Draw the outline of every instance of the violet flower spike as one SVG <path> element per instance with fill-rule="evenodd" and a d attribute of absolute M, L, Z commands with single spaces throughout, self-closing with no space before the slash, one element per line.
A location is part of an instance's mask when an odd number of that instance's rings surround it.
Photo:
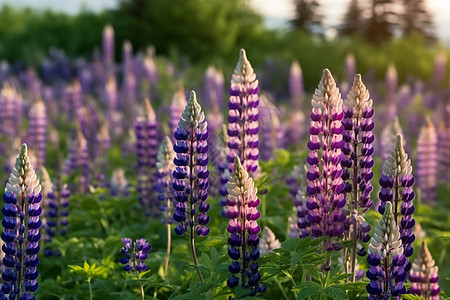
<path fill-rule="evenodd" d="M 427 246 L 427 242 L 423 241 L 420 251 L 413 263 L 409 276 L 410 281 L 412 282 L 410 292 L 415 295 L 422 296 L 427 300 L 438 300 L 439 298 L 440 288 L 438 283 L 439 279 L 438 272 L 438 268 L 435 264 L 435 262 L 430 253 Z"/>
<path fill-rule="evenodd" d="M 300 110 L 301 106 L 301 101 L 304 96 L 304 87 L 302 70 L 300 65 L 298 61 L 293 61 L 291 64 L 289 74 L 289 90 L 293 106 L 293 110 L 296 111 Z"/>
<path fill-rule="evenodd" d="M 27 153 L 27 145 L 23 144 L 13 170 L 7 182 L 3 199 L 5 203 L 2 211 L 4 218 L 2 223 L 4 230 L 1 237 L 4 242 L 2 250 L 5 254 L 3 261 L 6 268 L 2 275 L 4 282 L 0 291 L 0 298 L 5 299 L 36 299 L 31 293 L 36 292 L 39 286 L 36 280 L 39 274 L 36 267 L 39 262 L 37 255 L 40 250 L 39 241 L 41 237 L 39 230 L 41 226 L 41 222 L 39 218 L 42 212 L 40 205 L 42 198 L 40 184 L 33 167 L 30 163 Z M 8 294 L 9 298 L 5 298 Z"/>
<path fill-rule="evenodd" d="M 377 210 L 383 215 L 385 207 L 388 203 L 392 204 L 395 225 L 399 225 L 404 250 L 404 254 L 408 259 L 413 253 L 412 243 L 415 239 L 412 229 L 416 223 L 413 217 L 415 209 L 412 201 L 415 195 L 412 187 L 414 183 L 414 178 L 412 172 L 411 162 L 403 148 L 401 135 L 397 135 L 396 145 L 391 154 L 385 162 L 383 166 L 382 175 L 379 181 L 381 188 L 379 194 L 380 204 Z M 409 261 L 404 269 L 407 273 L 410 269 L 412 265 Z"/>
<path fill-rule="evenodd" d="M 358 241 L 367 242 L 370 238 L 368 234 L 370 227 L 361 215 L 372 207 L 373 203 L 370 199 L 370 194 L 373 189 L 370 181 L 373 177 L 372 168 L 374 164 L 373 156 L 374 152 L 373 144 L 375 139 L 374 132 L 374 123 L 372 120 L 374 113 L 369 93 L 361 79 L 361 74 L 356 74 L 351 88 L 344 103 L 344 118 L 342 122 L 344 129 L 343 135 L 345 143 L 343 149 L 344 157 L 341 163 L 343 170 L 342 179 L 345 180 L 348 206 L 351 215 L 347 218 L 345 240 L 353 240 L 354 244 L 351 253 L 351 268 L 347 272 L 353 273 L 352 281 L 356 281 L 356 255 L 357 251 L 361 254 L 366 255 L 363 247 L 358 250 Z M 344 256 L 350 255 L 348 249 L 344 249 Z"/>
<path fill-rule="evenodd" d="M 258 151 L 259 142 L 259 138 L 258 134 L 259 128 L 258 122 L 259 116 L 258 108 L 259 104 L 258 94 L 259 90 L 258 83 L 253 68 L 247 58 L 245 50 L 241 48 L 239 59 L 231 79 L 231 85 L 229 91 L 230 97 L 229 102 L 228 129 L 229 141 L 228 146 L 230 150 L 228 155 L 229 169 L 231 173 L 233 171 L 234 157 L 238 156 L 243 165 L 250 174 L 254 174 L 258 170 L 259 149 Z"/>
<path fill-rule="evenodd" d="M 33 105 L 30 110 L 29 114 L 28 135 L 30 146 L 34 151 L 37 155 L 38 163 L 39 166 L 45 166 L 46 162 L 46 157 L 47 125 L 47 117 L 46 108 L 44 103 L 42 99 L 38 99 Z"/>
<path fill-rule="evenodd" d="M 344 233 L 345 215 L 342 210 L 346 203 L 344 188 L 345 184 L 341 177 L 342 173 L 341 161 L 343 157 L 342 150 L 345 143 L 342 136 L 343 131 L 342 120 L 344 116 L 341 96 L 334 80 L 329 70 L 325 69 L 321 80 L 313 96 L 310 131 L 311 135 L 308 143 L 309 153 L 307 160 L 309 166 L 306 177 L 308 183 L 307 190 L 308 198 L 306 204 L 308 211 L 308 220 L 311 224 L 311 236 L 316 237 L 324 236 L 339 237 Z M 332 244 L 331 240 L 327 240 L 325 247 L 328 250 L 340 248 L 338 244 Z"/>
<path fill-rule="evenodd" d="M 437 133 L 433 124 L 430 118 L 426 118 L 426 125 L 421 128 L 417 143 L 417 171 L 416 173 L 419 187 L 422 193 L 421 198 L 423 202 L 434 204 L 436 200 L 437 173 L 438 167 L 438 142 Z"/>
<path fill-rule="evenodd" d="M 369 299 L 390 299 L 391 296 L 395 299 L 400 299 L 400 294 L 406 294 L 406 289 L 404 285 L 407 273 L 405 266 L 408 262 L 403 249 L 399 228 L 395 221 L 391 203 L 387 203 L 382 217 L 375 229 L 374 235 L 371 239 L 369 246 L 369 254 L 367 258 L 370 267 L 366 274 L 370 281 L 366 288 L 370 295 Z"/>
<path fill-rule="evenodd" d="M 208 198 L 208 189 L 209 185 L 208 180 L 209 172 L 207 168 L 209 162 L 208 155 L 209 147 L 207 143 L 208 136 L 206 119 L 201 107 L 197 100 L 195 91 L 191 91 L 189 100 L 181 116 L 177 130 L 174 135 L 176 142 L 174 149 L 176 153 L 174 160 L 175 167 L 173 186 L 175 193 L 176 208 L 173 217 L 178 224 L 175 229 L 175 234 L 182 235 L 188 232 L 194 264 L 198 265 L 195 251 L 194 238 L 197 236 L 207 236 L 210 230 L 207 226 L 209 222 L 209 216 L 206 214 L 209 210 L 209 204 L 206 202 Z M 199 268 L 197 270 L 200 281 L 204 281 Z"/>
<path fill-rule="evenodd" d="M 258 248 L 259 240 L 258 234 L 261 230 L 257 222 L 261 215 L 257 208 L 261 202 L 257 196 L 257 189 L 254 185 L 254 181 L 249 176 L 248 172 L 241 164 L 239 157 L 235 156 L 234 169 L 227 184 L 228 196 L 227 204 L 228 204 L 227 216 L 230 220 L 227 230 L 231 234 L 228 240 L 229 245 L 228 254 L 233 261 L 228 269 L 232 275 L 227 281 L 227 285 L 233 289 L 240 283 L 242 287 L 251 291 L 251 296 L 261 296 L 267 288 L 259 283 L 261 276 L 258 270 L 257 258 L 261 255 Z"/>
<path fill-rule="evenodd" d="M 143 108 L 140 111 L 134 123 L 134 132 L 136 136 L 136 143 L 138 183 L 137 189 L 139 196 L 139 201 L 147 215 L 155 216 L 159 215 L 159 207 L 154 192 L 154 186 L 152 183 L 152 179 L 154 175 L 156 166 L 157 150 L 158 141 L 157 140 L 157 126 L 156 115 L 150 103 L 149 99 L 145 99 Z"/>

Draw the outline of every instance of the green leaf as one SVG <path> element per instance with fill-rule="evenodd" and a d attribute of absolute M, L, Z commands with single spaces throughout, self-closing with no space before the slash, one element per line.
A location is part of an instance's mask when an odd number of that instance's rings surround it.
<path fill-rule="evenodd" d="M 298 300 L 302 300 L 312 296 L 316 294 L 321 290 L 321 286 L 317 283 L 309 281 L 310 282 L 305 282 L 300 284 L 296 290 L 300 291 L 299 292 L 297 295 L 296 299 Z"/>
<path fill-rule="evenodd" d="M 345 297 L 345 290 L 339 287 L 335 286 L 329 286 L 322 290 L 322 292 L 323 294 L 334 299 L 344 299 Z"/>
<path fill-rule="evenodd" d="M 423 299 L 421 300 L 425 299 L 421 296 L 414 295 L 410 294 L 403 294 L 405 295 L 401 295 L 402 299 L 409 300 L 418 300 Z"/>

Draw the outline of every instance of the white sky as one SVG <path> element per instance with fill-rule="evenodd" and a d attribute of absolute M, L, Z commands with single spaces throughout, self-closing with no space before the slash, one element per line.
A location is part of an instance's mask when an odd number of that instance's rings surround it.
<path fill-rule="evenodd" d="M 118 0 L 0 0 L 0 5 L 7 3 L 16 6 L 30 6 L 36 8 L 49 8 L 70 13 L 76 13 L 83 6 L 91 10 L 98 11 L 104 8 L 113 8 L 116 4 Z M 285 21 L 293 17 L 294 11 L 293 0 L 248 0 L 254 7 L 266 17 L 266 21 L 269 26 L 274 27 L 282 25 Z M 445 44 L 450 45 L 450 17 L 450 0 L 427 0 L 428 8 L 434 19 L 437 34 Z M 321 5 L 320 9 L 324 17 L 323 24 L 330 27 L 338 25 L 341 21 L 347 5 L 350 0 L 319 0 Z M 364 4 L 365 0 L 359 1 Z"/>

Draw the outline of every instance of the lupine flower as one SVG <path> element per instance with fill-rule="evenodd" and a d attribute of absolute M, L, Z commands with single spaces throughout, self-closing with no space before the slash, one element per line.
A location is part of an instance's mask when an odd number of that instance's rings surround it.
<path fill-rule="evenodd" d="M 157 182 L 156 189 L 158 193 L 158 200 L 160 204 L 160 210 L 165 212 L 165 221 L 170 224 L 172 221 L 172 215 L 173 213 L 172 209 L 173 195 L 172 185 L 173 179 L 173 171 L 175 170 L 175 166 L 173 162 L 175 157 L 175 153 L 173 149 L 173 145 L 169 137 L 166 136 L 161 143 L 158 150 L 156 166 L 157 170 Z"/>
<path fill-rule="evenodd" d="M 305 117 L 304 113 L 300 110 L 296 111 L 293 111 L 290 115 L 285 126 L 284 131 L 284 137 L 283 146 L 288 147 L 292 145 L 298 145 L 302 139 L 306 130 L 305 129 Z"/>
<path fill-rule="evenodd" d="M 74 80 L 71 85 L 67 86 L 65 90 L 64 99 L 64 109 L 69 117 L 70 120 L 74 120 L 78 111 L 78 109 L 82 106 L 83 96 L 82 89 L 79 81 L 78 80 Z"/>
<path fill-rule="evenodd" d="M 171 247 L 171 225 L 173 221 L 172 217 L 173 211 L 173 194 L 173 172 L 175 169 L 174 161 L 175 155 L 172 142 L 167 135 L 163 140 L 159 147 L 156 166 L 157 166 L 157 180 L 156 189 L 158 193 L 158 201 L 160 204 L 160 210 L 164 212 L 164 218 L 167 228 L 167 248 L 164 272 L 167 276 Z"/>
<path fill-rule="evenodd" d="M 158 81 L 158 73 L 157 68 L 154 57 L 155 55 L 155 49 L 153 46 L 149 46 L 146 51 L 143 61 L 144 74 L 146 79 L 150 84 L 155 85 Z"/>
<path fill-rule="evenodd" d="M 379 195 L 380 202 L 378 210 L 383 215 L 385 207 L 388 203 L 392 203 L 395 226 L 399 226 L 404 250 L 404 254 L 408 259 L 413 253 L 412 243 L 416 239 L 411 229 L 414 227 L 415 221 L 412 215 L 415 209 L 412 201 L 415 195 L 412 187 L 414 183 L 414 178 L 412 174 L 412 169 L 411 162 L 403 148 L 401 135 L 397 135 L 396 145 L 391 154 L 385 162 L 383 166 L 382 175 L 379 181 L 381 188 Z M 412 265 L 408 261 L 404 271 L 408 272 Z M 398 219 L 401 213 L 401 220 Z"/>
<path fill-rule="evenodd" d="M 39 232 L 41 225 L 39 217 L 42 212 L 40 205 L 42 199 L 41 188 L 33 167 L 30 163 L 27 154 L 27 145 L 23 144 L 13 170 L 7 182 L 3 199 L 5 202 L 2 212 L 5 218 L 2 223 L 4 230 L 1 237 L 4 242 L 2 249 L 5 254 L 3 261 L 6 268 L 2 275 L 4 282 L 0 292 L 0 299 L 35 299 L 31 293 L 35 292 L 39 286 L 36 280 L 38 276 L 37 266 L 39 262 L 37 255 L 40 250 L 39 243 L 41 236 Z"/>
<path fill-rule="evenodd" d="M 344 233 L 344 227 L 345 215 L 342 210 L 346 203 L 344 187 L 345 189 L 345 184 L 341 177 L 343 171 L 341 166 L 341 162 L 343 155 L 341 150 L 345 143 L 342 136 L 343 127 L 341 122 L 344 116 L 342 109 L 342 101 L 341 96 L 334 80 L 329 70 L 325 69 L 321 80 L 313 96 L 312 103 L 311 123 L 310 130 L 311 135 L 308 143 L 308 147 L 310 151 L 307 159 L 308 167 L 307 177 L 308 185 L 307 190 L 308 198 L 306 205 L 308 212 L 308 220 L 311 224 L 311 236 L 316 237 L 322 236 L 339 237 Z M 326 244 L 326 249 L 329 250 L 339 248 L 338 244 L 332 244 L 330 239 Z"/>
<path fill-rule="evenodd" d="M 445 78 L 446 72 L 447 60 L 447 56 L 445 51 L 441 51 L 435 55 L 434 65 L 432 82 L 437 85 L 441 84 Z"/>
<path fill-rule="evenodd" d="M 262 95 L 260 98 L 261 105 L 260 112 L 261 119 L 260 120 L 260 124 L 261 132 L 260 130 L 261 148 L 260 155 L 262 159 L 266 161 L 273 157 L 274 151 L 279 148 L 280 143 L 283 139 L 283 131 L 280 124 L 280 121 L 277 115 L 279 110 L 276 107 L 268 97 L 267 95 Z"/>
<path fill-rule="evenodd" d="M 114 60 L 115 36 L 113 27 L 109 24 L 108 24 L 104 27 L 103 32 L 103 60 L 106 66 L 111 67 L 113 66 Z"/>
<path fill-rule="evenodd" d="M 301 105 L 301 100 L 304 96 L 303 76 L 302 71 L 302 70 L 298 61 L 293 61 L 291 64 L 289 74 L 289 89 L 294 111 L 298 111 L 300 109 Z"/>
<path fill-rule="evenodd" d="M 44 226 L 46 232 L 44 240 L 46 244 L 51 242 L 54 237 L 58 235 L 65 235 L 67 231 L 68 223 L 68 218 L 69 213 L 68 209 L 70 192 L 67 188 L 67 185 L 62 184 L 60 179 L 58 178 L 53 186 L 53 189 L 47 192 L 48 204 L 45 213 L 45 218 L 46 222 Z M 44 255 L 49 256 L 56 254 L 59 254 L 59 251 L 55 251 L 47 247 L 44 251 Z"/>
<path fill-rule="evenodd" d="M 381 139 L 380 144 L 382 157 L 385 161 L 395 146 L 397 134 L 401 136 L 403 140 L 403 144 L 406 144 L 401 126 L 400 127 L 399 117 L 395 116 L 393 121 L 388 124 L 383 130 L 381 134 Z"/>
<path fill-rule="evenodd" d="M 173 136 L 177 129 L 179 118 L 180 120 L 180 115 L 182 114 L 184 109 L 187 104 L 184 88 L 180 83 L 178 90 L 172 97 L 172 100 L 169 109 L 170 120 L 169 123 L 170 123 L 171 135 Z"/>
<path fill-rule="evenodd" d="M 208 179 L 209 173 L 207 166 L 209 161 L 207 155 L 209 148 L 207 144 L 207 122 L 201 107 L 196 98 L 195 92 L 191 91 L 189 101 L 183 112 L 174 136 L 176 140 L 174 147 L 176 154 L 174 161 L 176 167 L 173 173 L 174 179 L 173 187 L 175 191 L 176 209 L 173 217 L 175 221 L 179 223 L 175 230 L 178 235 L 182 235 L 187 232 L 189 226 L 191 239 L 195 236 L 207 236 L 210 230 L 206 225 L 209 223 L 209 218 L 206 214 L 209 210 L 209 204 L 205 203 L 208 197 Z"/>
<path fill-rule="evenodd" d="M 346 56 L 345 61 L 346 80 L 349 84 L 352 82 L 356 74 L 356 62 L 355 57 L 352 53 L 348 53 Z"/>
<path fill-rule="evenodd" d="M 148 252 L 152 249 L 152 246 L 147 242 L 145 238 L 138 239 L 134 242 L 129 238 L 122 238 L 122 242 L 124 243 L 124 247 L 121 249 L 121 253 L 125 254 L 125 257 L 119 261 L 124 265 L 123 269 L 128 272 L 134 272 L 140 273 L 146 271 L 147 267 L 144 263 L 148 256 Z"/>
<path fill-rule="evenodd" d="M 345 191 L 347 194 L 347 201 L 350 214 L 346 223 L 346 232 L 345 236 L 346 240 L 353 240 L 354 244 L 351 254 L 352 260 L 351 267 L 348 271 L 354 273 L 353 281 L 355 280 L 356 272 L 356 256 L 358 241 L 367 242 L 370 238 L 368 234 L 370 227 L 361 215 L 372 207 L 373 203 L 370 199 L 370 195 L 373 188 L 370 181 L 373 177 L 372 168 L 374 164 L 373 156 L 374 152 L 373 144 L 375 137 L 373 132 L 374 126 L 372 119 L 374 112 L 372 105 L 372 100 L 367 89 L 361 80 L 361 75 L 357 74 L 350 90 L 344 103 L 344 118 L 342 122 L 344 129 L 343 135 L 345 143 L 343 149 L 344 157 L 341 163 L 343 170 L 342 179 L 347 181 Z M 361 247 L 359 253 L 365 255 L 365 252 Z M 347 249 L 346 248 L 343 255 L 347 256 Z"/>
<path fill-rule="evenodd" d="M 260 242 L 260 253 L 262 254 L 266 254 L 270 252 L 273 250 L 281 247 L 281 245 L 279 241 L 276 237 L 274 233 L 266 226 L 264 226 L 262 236 Z"/>
<path fill-rule="evenodd" d="M 400 235 L 399 227 L 396 223 L 392 209 L 392 205 L 388 202 L 386 206 L 382 217 L 375 229 L 374 235 L 371 239 L 369 246 L 369 254 L 367 258 L 370 267 L 366 274 L 370 281 L 366 288 L 370 295 L 369 299 L 390 299 L 391 296 L 395 299 L 400 299 L 400 295 L 406 293 L 406 288 L 403 286 L 406 279 L 406 271 L 405 266 L 407 262 L 404 252 Z"/>
<path fill-rule="evenodd" d="M 228 268 L 232 275 L 227 281 L 227 285 L 231 288 L 235 288 L 240 283 L 243 288 L 250 289 L 252 296 L 264 294 L 265 286 L 259 283 L 261 276 L 258 270 L 257 260 L 260 256 L 260 252 L 258 248 L 259 240 L 258 234 L 260 231 L 257 221 L 260 217 L 260 213 L 257 209 L 261 201 L 257 198 L 257 189 L 254 185 L 254 181 L 250 178 L 248 172 L 241 164 L 239 157 L 235 156 L 234 169 L 227 184 L 228 196 L 227 204 L 228 204 L 227 216 L 230 220 L 227 230 L 231 234 L 228 240 L 229 245 L 228 254 L 233 261 Z"/>
<path fill-rule="evenodd" d="M 22 119 L 22 100 L 21 96 L 17 93 L 15 89 L 9 85 L 10 84 L 5 83 L 1 91 L 0 96 L 0 136 L 4 142 L 3 146 L 2 153 L 5 153 L 6 157 L 9 157 L 13 155 L 12 150 L 10 146 L 13 142 L 15 137 L 19 136 L 21 123 Z"/>
<path fill-rule="evenodd" d="M 227 126 L 224 124 L 222 124 L 222 129 L 219 136 L 217 136 L 216 146 L 217 148 L 217 155 L 214 159 L 219 179 L 219 195 L 221 196 L 222 214 L 224 216 L 226 216 L 227 200 L 228 191 L 227 190 L 226 185 L 228 181 L 230 174 L 228 167 L 228 163 L 227 158 L 229 150 L 227 146 L 229 139 L 227 132 Z"/>
<path fill-rule="evenodd" d="M 412 283 L 411 285 L 410 292 L 415 295 L 422 296 L 427 300 L 438 300 L 439 298 L 440 288 L 438 284 L 439 279 L 438 272 L 438 268 L 435 264 L 435 262 L 430 253 L 427 246 L 427 242 L 423 241 L 420 251 L 413 263 L 409 278 Z"/>
<path fill-rule="evenodd" d="M 84 192 L 88 189 L 89 178 L 90 172 L 88 147 L 87 142 L 82 133 L 79 126 L 76 131 L 75 136 L 72 140 L 72 143 L 69 149 L 68 157 L 67 158 L 62 169 L 62 173 L 72 177 L 73 174 L 77 174 L 79 179 L 78 181 L 79 185 L 78 189 Z"/>
<path fill-rule="evenodd" d="M 209 147 L 207 143 L 208 136 L 206 119 L 201 107 L 196 98 L 195 92 L 191 90 L 189 101 L 184 110 L 178 123 L 178 127 L 174 135 L 176 142 L 174 148 L 176 155 L 174 159 L 174 163 L 176 167 L 173 173 L 174 180 L 173 181 L 174 196 L 176 204 L 175 211 L 173 218 L 178 224 L 175 229 L 176 234 L 181 235 L 188 233 L 190 239 L 190 243 L 194 264 L 198 265 L 195 251 L 194 238 L 197 236 L 204 236 L 208 235 L 210 230 L 207 226 L 209 222 L 209 216 L 206 214 L 209 210 L 209 204 L 206 202 L 208 198 L 208 189 L 209 185 L 208 180 L 209 173 L 207 166 L 209 161 L 208 156 Z M 197 271 L 200 281 L 203 282 L 203 278 L 199 268 Z"/>
<path fill-rule="evenodd" d="M 125 172 L 122 168 L 118 168 L 113 170 L 109 185 L 111 194 L 113 196 L 119 196 L 119 197 L 123 196 L 127 197 L 129 194 L 129 185 L 128 181 L 125 176 Z"/>
<path fill-rule="evenodd" d="M 383 113 L 383 118 L 384 122 L 391 122 L 396 115 L 397 117 L 397 106 L 396 97 L 398 86 L 398 76 L 397 71 L 394 64 L 390 64 L 386 72 L 385 80 L 386 92 L 385 99 L 386 103 L 384 107 L 386 109 Z"/>
<path fill-rule="evenodd" d="M 205 72 L 204 83 L 204 90 L 205 104 L 207 104 L 207 107 L 213 108 L 216 107 L 220 111 L 223 106 L 223 101 L 224 79 L 222 73 L 212 66 L 209 66 Z"/>
<path fill-rule="evenodd" d="M 438 166 L 438 156 L 437 150 L 438 140 L 436 131 L 431 119 L 427 118 L 425 126 L 421 128 L 417 143 L 417 176 L 419 188 L 421 189 L 423 202 L 430 203 L 434 203 L 436 199 L 437 170 Z"/>
<path fill-rule="evenodd" d="M 128 123 L 127 120 L 134 120 L 134 112 L 133 107 L 135 106 L 136 98 L 136 94 L 137 82 L 133 67 L 133 49 L 132 44 L 128 41 L 123 42 L 123 81 L 122 92 L 124 101 L 121 101 L 122 106 L 121 108 L 125 115 L 125 123 Z"/>
<path fill-rule="evenodd" d="M 233 170 L 234 157 L 238 156 L 243 165 L 250 174 L 254 174 L 258 168 L 258 164 L 259 152 L 258 148 L 259 144 L 259 138 L 258 133 L 259 129 L 258 122 L 259 117 L 258 108 L 259 104 L 258 95 L 259 90 L 258 81 L 251 65 L 246 56 L 245 50 L 241 48 L 239 59 L 231 79 L 231 86 L 229 90 L 230 98 L 229 102 L 228 129 L 229 141 L 228 146 L 230 150 L 228 155 L 229 169 L 231 173 Z"/>
<path fill-rule="evenodd" d="M 295 229 L 290 229 L 290 236 L 296 232 L 298 237 L 303 237 L 311 235 L 311 225 L 308 219 L 308 210 L 306 206 L 307 198 L 306 189 L 307 191 L 307 183 L 306 176 L 308 169 L 307 165 L 302 166 L 294 166 L 294 167 L 289 177 L 289 181 L 287 182 L 290 187 L 290 193 L 294 198 L 295 216 L 291 216 L 297 228 Z"/>
<path fill-rule="evenodd" d="M 134 131 L 136 135 L 136 146 L 138 175 L 138 185 L 137 190 L 139 194 L 139 200 L 146 214 L 159 215 L 159 208 L 155 198 L 153 196 L 154 186 L 151 179 L 155 172 L 157 153 L 157 147 L 158 143 L 157 138 L 157 123 L 155 113 L 148 99 L 145 99 L 144 106 L 140 111 L 134 123 Z"/>
<path fill-rule="evenodd" d="M 47 117 L 46 108 L 44 102 L 40 99 L 38 99 L 31 108 L 29 112 L 28 135 L 29 144 L 31 149 L 33 149 L 37 156 L 39 166 L 45 166 L 46 161 L 46 157 L 47 125 Z"/>
<path fill-rule="evenodd" d="M 450 181 L 450 127 L 443 122 L 440 122 L 438 128 L 438 148 L 437 146 L 438 154 L 438 181 L 441 183 L 446 183 Z M 450 106 L 447 107 L 448 115 L 447 119 L 450 119 Z"/>
<path fill-rule="evenodd" d="M 114 76 L 110 76 L 108 79 L 107 83 L 105 84 L 104 93 L 105 100 L 104 100 L 107 108 L 107 112 L 108 120 L 112 123 L 113 123 L 118 106 L 118 96 L 117 89 L 116 80 Z"/>

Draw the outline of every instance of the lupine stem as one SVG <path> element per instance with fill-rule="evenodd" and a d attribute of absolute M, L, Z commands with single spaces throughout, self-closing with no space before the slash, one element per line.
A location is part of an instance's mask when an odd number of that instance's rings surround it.
<path fill-rule="evenodd" d="M 89 299 L 91 300 L 93 299 L 93 295 L 91 283 L 91 277 L 88 277 L 87 281 L 89 290 Z"/>
<path fill-rule="evenodd" d="M 141 300 L 145 300 L 144 290 L 143 287 L 140 275 L 138 271 L 136 270 L 138 280 L 140 288 L 141 296 Z"/>
<path fill-rule="evenodd" d="M 165 260 L 164 273 L 167 279 L 168 271 L 169 261 L 171 249 L 171 226 L 170 222 L 167 221 L 167 249 L 166 256 Z M 171 201 L 169 197 L 166 202 L 167 208 L 167 212 L 171 211 L 170 210 L 170 205 Z M 169 216 L 166 217 L 169 218 Z"/>
<path fill-rule="evenodd" d="M 194 240 L 194 227 L 191 227 L 190 243 L 191 249 L 192 254 L 195 267 L 196 267 L 197 273 L 199 277 L 200 282 L 204 282 L 202 274 L 199 268 L 198 267 L 198 263 L 196 255 Z"/>

